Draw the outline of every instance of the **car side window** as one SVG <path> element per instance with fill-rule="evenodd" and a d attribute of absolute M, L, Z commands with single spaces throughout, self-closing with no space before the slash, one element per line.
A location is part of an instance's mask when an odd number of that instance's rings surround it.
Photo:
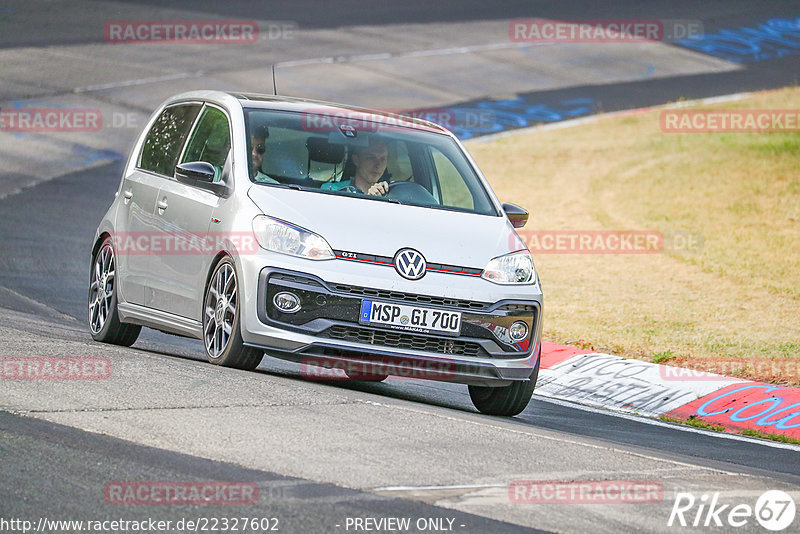
<path fill-rule="evenodd" d="M 174 105 L 166 108 L 156 120 L 147 135 L 142 150 L 139 163 L 139 167 L 145 170 L 172 177 L 174 173 L 178 158 L 183 147 L 191 127 L 201 108 L 199 104 Z"/>
<path fill-rule="evenodd" d="M 229 122 L 227 117 L 223 111 L 215 107 L 207 106 L 203 111 L 197 124 L 191 135 L 189 142 L 180 163 L 202 161 L 212 164 L 216 171 L 215 181 L 219 181 L 231 144 Z"/>

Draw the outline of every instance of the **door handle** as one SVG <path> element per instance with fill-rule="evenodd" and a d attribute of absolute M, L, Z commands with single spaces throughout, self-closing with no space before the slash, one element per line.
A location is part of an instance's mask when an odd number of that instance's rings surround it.
<path fill-rule="evenodd" d="M 167 199 L 165 196 L 162 200 L 157 203 L 157 206 L 159 210 L 166 210 L 168 206 Z"/>
<path fill-rule="evenodd" d="M 131 199 L 133 196 L 133 191 L 130 189 L 128 189 L 124 191 L 124 198 L 129 199 Z"/>

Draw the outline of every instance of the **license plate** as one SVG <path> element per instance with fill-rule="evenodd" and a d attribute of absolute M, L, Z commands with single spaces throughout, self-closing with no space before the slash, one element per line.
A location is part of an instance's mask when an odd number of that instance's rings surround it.
<path fill-rule="evenodd" d="M 393 304 L 363 299 L 359 323 L 364 324 L 377 325 L 405 331 L 454 335 L 460 335 L 461 317 L 461 312 L 449 311 L 405 305 Z"/>

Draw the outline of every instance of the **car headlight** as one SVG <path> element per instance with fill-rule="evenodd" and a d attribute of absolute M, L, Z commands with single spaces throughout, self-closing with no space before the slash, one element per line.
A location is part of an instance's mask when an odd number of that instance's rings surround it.
<path fill-rule="evenodd" d="M 334 259 L 335 257 L 330 246 L 324 238 L 317 234 L 286 222 L 263 215 L 259 215 L 254 218 L 252 223 L 253 231 L 260 246 L 266 250 L 314 260 L 321 260 Z"/>
<path fill-rule="evenodd" d="M 529 251 L 525 250 L 509 254 L 495 258 L 489 261 L 481 276 L 485 279 L 498 284 L 524 284 L 535 283 L 537 277 L 532 257 Z"/>

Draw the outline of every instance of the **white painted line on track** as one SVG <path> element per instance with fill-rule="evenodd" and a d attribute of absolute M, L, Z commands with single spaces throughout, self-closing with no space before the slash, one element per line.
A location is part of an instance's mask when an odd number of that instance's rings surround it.
<path fill-rule="evenodd" d="M 94 85 L 76 88 L 72 91 L 75 93 L 83 93 L 103 90 L 124 87 L 128 87 L 168 81 L 202 76 L 206 74 L 205 71 L 197 71 L 193 72 L 186 72 L 147 78 L 141 78 L 137 79 L 111 83 Z"/>
<path fill-rule="evenodd" d="M 327 56 L 298 60 L 283 61 L 275 63 L 275 67 L 290 67 L 314 64 L 344 63 L 364 61 L 371 61 L 401 58 L 408 58 L 442 56 L 473 53 L 477 52 L 524 48 L 556 43 L 501 43 L 434 49 L 394 53 L 379 53 L 344 56 Z"/>
<path fill-rule="evenodd" d="M 395 58 L 407 58 L 441 56 L 507 49 L 524 48 L 534 46 L 539 46 L 552 43 L 502 43 L 424 50 L 398 53 L 379 53 L 344 56 L 328 56 L 296 60 L 281 61 L 274 64 L 275 68 L 286 68 L 310 65 L 340 63 L 346 63 L 366 61 L 383 61 Z M 206 71 L 195 71 L 108 83 L 75 88 L 73 93 L 84 93 L 117 88 L 143 85 L 165 81 L 198 77 L 205 75 Z"/>
<path fill-rule="evenodd" d="M 83 324 L 81 321 L 71 316 L 61 312 L 54 308 L 46 304 L 19 293 L 9 288 L 0 285 L 0 296 L 5 295 L 21 301 L 25 303 L 39 312 L 43 313 L 51 318 L 55 318 L 68 321 L 75 324 Z M 5 197 L 1 196 L 0 195 L 0 201 Z"/>
<path fill-rule="evenodd" d="M 508 484 L 469 484 L 465 485 L 450 485 L 428 486 L 395 486 L 374 488 L 370 491 L 403 491 L 426 490 L 438 490 L 461 489 L 472 489 L 495 488 L 507 487 Z"/>
<path fill-rule="evenodd" d="M 366 61 L 381 60 L 392 59 L 392 53 L 375 53 L 373 54 L 365 54 L 361 55 L 345 56 L 340 59 L 337 57 L 337 61 L 345 62 Z"/>
<path fill-rule="evenodd" d="M 536 46 L 543 46 L 547 44 L 557 44 L 555 43 L 493 43 L 489 44 L 438 49 L 415 51 L 398 54 L 394 57 L 421 57 L 462 54 L 477 52 L 519 48 L 524 48 Z"/>
<path fill-rule="evenodd" d="M 336 57 L 320 57 L 318 58 L 313 58 L 298 60 L 292 60 L 275 63 L 275 68 L 282 67 L 291 67 L 317 64 L 336 63 Z"/>

